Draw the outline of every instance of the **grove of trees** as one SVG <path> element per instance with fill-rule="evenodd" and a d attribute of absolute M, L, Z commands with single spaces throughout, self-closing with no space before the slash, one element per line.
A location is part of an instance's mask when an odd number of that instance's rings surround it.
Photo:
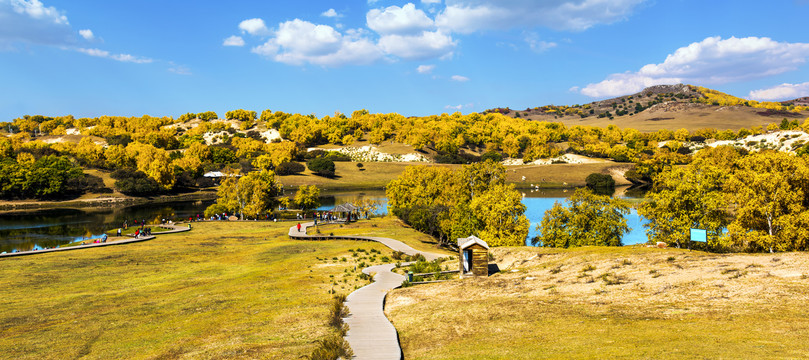
<path fill-rule="evenodd" d="M 443 246 L 454 246 L 456 239 L 476 235 L 493 246 L 516 246 L 523 245 L 527 236 L 529 223 L 524 214 L 525 208 L 521 201 L 522 196 L 513 186 L 505 184 L 505 167 L 491 161 L 465 166 L 460 170 L 454 171 L 444 167 L 432 166 L 414 166 L 406 168 L 404 172 L 387 186 L 388 206 L 391 212 L 418 230 L 436 236 Z"/>
<path fill-rule="evenodd" d="M 784 251 L 809 250 L 809 166 L 806 157 L 768 150 L 747 154 L 728 146 L 701 151 L 692 163 L 686 166 L 668 169 L 656 176 L 653 190 L 648 196 L 650 201 L 643 203 L 639 209 L 639 213 L 650 220 L 646 230 L 650 240 L 667 242 L 675 246 L 690 246 L 689 229 L 696 228 L 708 230 L 708 248 L 722 251 Z"/>

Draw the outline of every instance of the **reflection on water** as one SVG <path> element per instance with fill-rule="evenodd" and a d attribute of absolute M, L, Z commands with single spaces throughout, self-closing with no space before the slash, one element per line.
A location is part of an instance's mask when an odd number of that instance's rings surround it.
<path fill-rule="evenodd" d="M 183 201 L 171 203 L 153 204 L 148 204 L 119 208 L 85 210 L 71 209 L 50 209 L 27 212 L 17 212 L 0 214 L 0 252 L 24 251 L 54 247 L 78 241 L 98 239 L 106 231 L 120 227 L 126 219 L 132 225 L 135 220 L 155 223 L 163 219 L 172 219 L 177 220 L 194 216 L 203 212 L 213 201 Z"/>
<path fill-rule="evenodd" d="M 202 213 L 214 200 L 184 201 L 169 203 L 139 205 L 121 208 L 86 211 L 73 209 L 51 209 L 20 213 L 12 213 L 0 214 L 0 252 L 23 251 L 53 247 L 78 241 L 91 240 L 100 237 L 106 231 L 117 228 L 127 219 L 131 225 L 136 220 L 157 223 L 164 219 L 182 220 Z M 536 226 L 540 223 L 545 211 L 551 208 L 555 201 L 563 202 L 574 190 L 556 189 L 522 190 L 525 194 L 523 201 L 527 208 L 526 215 L 531 223 L 529 239 L 537 235 Z M 317 210 L 330 210 L 336 205 L 361 199 L 368 199 L 380 202 L 381 206 L 375 213 L 379 215 L 387 214 L 387 200 L 384 190 L 367 190 L 344 192 L 322 192 L 321 205 Z M 627 217 L 632 231 L 623 238 L 624 245 L 643 243 L 647 240 L 642 224 L 643 220 L 634 209 Z M 644 193 L 632 192 L 625 187 L 616 189 L 615 196 L 630 198 L 642 197 Z"/>
<path fill-rule="evenodd" d="M 323 192 L 321 195 L 321 206 L 315 210 L 327 211 L 332 209 L 337 205 L 347 203 L 353 203 L 358 200 L 371 200 L 376 201 L 380 204 L 378 209 L 373 213 L 377 215 L 387 215 L 387 199 L 384 190 L 366 190 L 364 191 L 336 192 Z"/>
<path fill-rule="evenodd" d="M 560 189 L 549 189 L 545 190 L 526 191 L 522 202 L 526 205 L 526 210 L 525 214 L 530 222 L 529 236 L 525 244 L 530 245 L 530 240 L 539 234 L 536 228 L 541 222 L 545 212 L 553 207 L 555 202 L 559 202 L 564 205 L 567 198 L 572 195 L 574 190 Z M 632 208 L 629 214 L 625 215 L 629 227 L 631 231 L 625 234 L 622 240 L 623 245 L 629 245 L 645 243 L 648 239 L 643 225 L 646 221 L 638 214 L 636 209 Z M 646 189 L 634 187 L 622 186 L 624 187 L 616 187 L 613 196 L 628 199 L 637 199 L 641 198 L 645 195 Z"/>

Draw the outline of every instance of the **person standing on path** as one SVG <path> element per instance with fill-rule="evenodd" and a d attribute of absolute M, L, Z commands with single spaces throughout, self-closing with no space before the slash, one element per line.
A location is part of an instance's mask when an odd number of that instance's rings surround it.
<path fill-rule="evenodd" d="M 299 233 L 301 229 L 301 225 L 299 221 L 297 224 L 297 230 Z"/>

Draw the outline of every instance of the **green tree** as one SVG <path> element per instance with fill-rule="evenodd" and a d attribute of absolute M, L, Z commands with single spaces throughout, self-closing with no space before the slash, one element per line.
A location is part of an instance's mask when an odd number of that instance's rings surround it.
<path fill-rule="evenodd" d="M 622 200 L 609 198 L 609 196 L 597 195 L 585 188 L 576 190 L 572 196 L 565 201 L 569 204 L 565 207 L 557 201 L 550 210 L 546 211 L 543 220 L 536 230 L 540 231 L 540 235 L 531 240 L 534 245 L 565 248 L 583 246 L 621 246 L 624 233 L 631 231 L 624 216 L 629 213 L 629 204 Z"/>
<path fill-rule="evenodd" d="M 308 186 L 302 184 L 298 189 L 294 200 L 296 205 L 301 209 L 304 213 L 308 211 L 316 208 L 320 206 L 320 191 L 316 185 L 312 185 Z"/>
<path fill-rule="evenodd" d="M 615 181 L 610 174 L 593 173 L 588 175 L 586 179 L 586 186 L 591 189 L 605 189 L 607 190 L 614 189 L 615 185 Z"/>
<path fill-rule="evenodd" d="M 335 167 L 334 162 L 330 159 L 323 157 L 312 159 L 307 162 L 307 167 L 313 172 L 318 175 L 328 177 L 333 177 L 335 174 Z"/>

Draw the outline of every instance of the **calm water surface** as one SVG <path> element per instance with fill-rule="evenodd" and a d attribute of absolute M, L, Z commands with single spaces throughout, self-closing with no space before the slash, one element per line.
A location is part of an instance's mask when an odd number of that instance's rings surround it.
<path fill-rule="evenodd" d="M 21 251 L 53 247 L 78 241 L 100 238 L 105 231 L 117 228 L 127 219 L 131 225 L 135 220 L 146 220 L 150 222 L 158 222 L 162 219 L 181 219 L 195 216 L 202 213 L 214 200 L 186 201 L 158 204 L 148 204 L 119 208 L 88 211 L 73 209 L 52 209 L 28 212 L 0 213 L 0 252 Z M 545 211 L 551 208 L 556 201 L 563 202 L 573 191 L 555 190 L 531 191 L 526 189 L 523 201 L 527 208 L 526 215 L 531 223 L 529 239 L 537 235 L 536 226 L 540 223 Z M 387 215 L 387 199 L 383 190 L 370 190 L 347 192 L 324 192 L 321 200 L 322 206 L 317 210 L 329 210 L 336 205 L 360 199 L 369 199 L 378 201 L 381 205 L 375 214 L 380 215 Z M 629 225 L 633 230 L 622 239 L 625 245 L 643 243 L 647 241 L 642 222 L 636 211 L 632 209 L 632 213 L 627 216 Z M 625 195 L 623 189 L 619 189 L 616 196 L 632 198 L 638 194 Z"/>

